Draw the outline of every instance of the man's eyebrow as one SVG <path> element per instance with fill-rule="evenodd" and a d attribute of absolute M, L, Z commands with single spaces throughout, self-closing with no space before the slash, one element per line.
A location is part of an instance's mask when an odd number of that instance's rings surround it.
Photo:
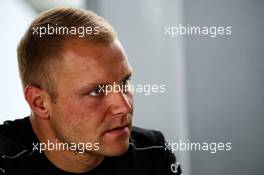
<path fill-rule="evenodd" d="M 87 85 L 80 88 L 77 92 L 80 94 L 88 93 L 86 92 L 92 90 L 93 90 L 93 89 L 98 87 L 99 86 L 103 86 L 106 84 L 94 83 L 89 83 L 91 84 L 87 84 Z"/>

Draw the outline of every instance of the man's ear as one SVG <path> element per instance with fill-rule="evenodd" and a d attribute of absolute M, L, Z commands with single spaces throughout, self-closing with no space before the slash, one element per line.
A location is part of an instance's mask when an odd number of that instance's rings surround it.
<path fill-rule="evenodd" d="M 48 94 L 42 89 L 35 86 L 30 86 L 30 85 L 25 87 L 24 94 L 26 100 L 30 107 L 33 112 L 37 114 L 40 118 L 45 119 L 49 119 L 49 109 L 50 99 Z"/>

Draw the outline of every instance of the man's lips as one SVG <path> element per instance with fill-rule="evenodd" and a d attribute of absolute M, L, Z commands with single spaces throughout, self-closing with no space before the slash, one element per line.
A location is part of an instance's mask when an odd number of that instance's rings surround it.
<path fill-rule="evenodd" d="M 107 132 L 116 131 L 114 130 L 124 129 L 125 127 L 129 127 L 129 124 L 126 124 L 122 126 L 113 127 L 113 128 L 108 130 Z"/>
<path fill-rule="evenodd" d="M 115 127 L 114 127 L 111 129 L 106 131 L 106 133 L 119 134 L 125 133 L 128 132 L 129 134 L 130 126 L 131 125 L 127 124 L 126 125 Z"/>

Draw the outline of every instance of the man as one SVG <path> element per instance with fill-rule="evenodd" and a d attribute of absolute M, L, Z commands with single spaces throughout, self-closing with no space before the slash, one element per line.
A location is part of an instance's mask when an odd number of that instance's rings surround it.
<path fill-rule="evenodd" d="M 25 118 L 6 122 L 0 126 L 0 170 L 1 174 L 22 175 L 30 174 L 39 175 L 92 174 L 112 174 L 117 175 L 134 174 L 181 174 L 181 169 L 174 156 L 169 150 L 164 148 L 165 140 L 161 133 L 157 131 L 132 127 L 133 101 L 133 93 L 127 88 L 132 72 L 124 50 L 113 28 L 102 18 L 91 12 L 83 10 L 70 8 L 54 8 L 39 15 L 32 23 L 20 42 L 18 48 L 18 56 L 19 70 L 25 98 L 31 109 L 31 115 Z M 118 85 L 118 90 L 112 87 Z"/>

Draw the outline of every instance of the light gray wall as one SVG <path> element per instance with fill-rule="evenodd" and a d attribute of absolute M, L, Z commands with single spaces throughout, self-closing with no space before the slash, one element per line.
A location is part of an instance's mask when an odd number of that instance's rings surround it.
<path fill-rule="evenodd" d="M 199 175 L 215 175 L 230 174 L 234 175 L 249 174 L 259 175 L 263 174 L 264 138 L 263 140 L 264 126 L 264 77 L 264 37 L 263 33 L 264 25 L 264 1 L 258 0 L 237 0 L 233 1 L 205 0 L 196 1 L 188 0 L 184 2 L 184 15 L 186 24 L 209 25 L 232 25 L 232 36 L 213 39 L 208 39 L 208 37 L 187 37 L 186 42 L 186 57 L 187 103 L 190 131 L 190 139 L 200 142 L 209 141 L 223 141 L 232 142 L 232 151 L 227 153 L 218 153 L 213 155 L 209 153 L 201 152 L 191 152 L 191 156 L 192 174 Z"/>
<path fill-rule="evenodd" d="M 0 78 L 1 82 L 0 91 L 0 110 L 1 108 L 0 117 L 0 124 L 6 120 L 12 120 L 17 118 L 21 118 L 29 115 L 29 108 L 24 99 L 23 94 L 22 88 L 19 77 L 18 73 L 17 58 L 16 49 L 19 41 L 28 26 L 30 21 L 34 18 L 35 14 L 33 10 L 24 2 L 19 0 L 2 0 L 0 8 L 0 19 L 1 23 L 0 32 L 0 39 L 1 37 L 0 46 L 1 51 L 0 62 Z"/>

